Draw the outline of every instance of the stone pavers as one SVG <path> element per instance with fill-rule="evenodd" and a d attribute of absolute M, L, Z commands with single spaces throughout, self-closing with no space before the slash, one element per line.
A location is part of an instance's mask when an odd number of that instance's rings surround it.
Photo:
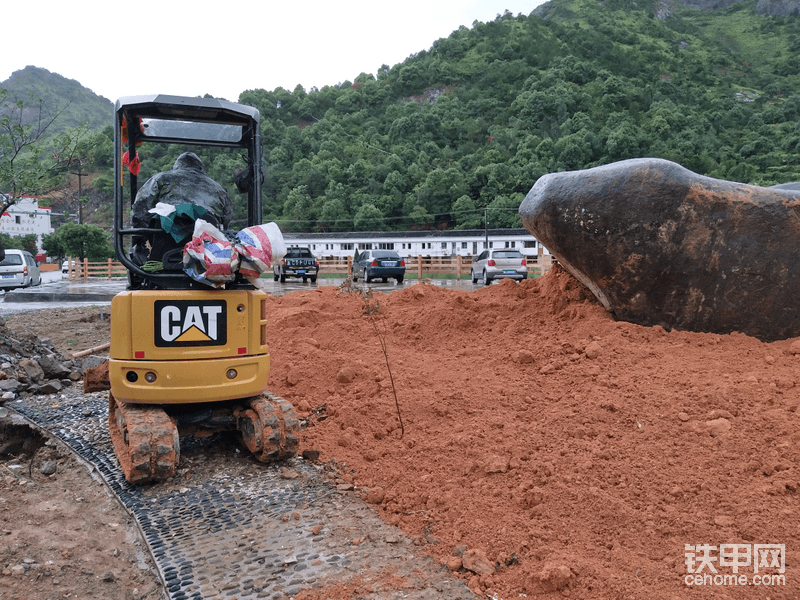
<path fill-rule="evenodd" d="M 230 436 L 220 435 L 202 439 L 182 439 L 182 456 L 178 476 L 167 482 L 143 486 L 128 485 L 119 470 L 107 430 L 107 396 L 103 393 L 30 398 L 7 405 L 62 439 L 84 459 L 93 464 L 136 521 L 155 560 L 170 599 L 285 599 L 302 590 L 350 578 L 356 574 L 367 580 L 379 581 L 382 575 L 391 574 L 406 580 L 402 590 L 384 589 L 370 598 L 465 599 L 474 597 L 465 584 L 428 557 L 416 556 L 414 545 L 398 529 L 385 524 L 354 492 L 338 490 L 325 466 L 296 459 L 282 465 L 263 465 L 242 452 Z"/>

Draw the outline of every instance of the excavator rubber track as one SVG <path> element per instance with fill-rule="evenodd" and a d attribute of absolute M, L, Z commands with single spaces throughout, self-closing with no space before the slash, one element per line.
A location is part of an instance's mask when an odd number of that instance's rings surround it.
<path fill-rule="evenodd" d="M 109 433 L 122 471 L 127 481 L 136 484 L 163 481 L 175 475 L 180 458 L 180 438 L 177 420 L 160 405 L 123 403 L 109 393 Z M 234 408 L 231 426 L 221 429 L 238 429 L 244 444 L 258 461 L 267 463 L 287 459 L 296 456 L 299 444 L 300 423 L 290 402 L 267 391 L 258 396 L 243 400 L 241 405 Z"/>
<path fill-rule="evenodd" d="M 180 458 L 179 434 L 175 420 L 160 406 L 124 403 L 119 401 L 109 392 L 109 430 L 114 449 L 126 480 L 134 484 L 167 480 L 174 475 Z"/>
<path fill-rule="evenodd" d="M 271 462 L 294 457 L 298 452 L 300 424 L 291 404 L 284 399 L 270 392 L 264 392 L 259 396 L 248 399 L 245 405 L 237 411 L 237 424 L 242 436 L 242 441 L 260 462 Z"/>

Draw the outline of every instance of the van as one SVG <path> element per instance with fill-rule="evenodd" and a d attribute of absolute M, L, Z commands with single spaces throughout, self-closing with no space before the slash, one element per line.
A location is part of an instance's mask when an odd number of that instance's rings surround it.
<path fill-rule="evenodd" d="M 5 257 L 0 263 L 0 289 L 23 288 L 33 285 L 41 285 L 42 281 L 37 262 L 29 252 L 16 249 L 5 249 Z"/>

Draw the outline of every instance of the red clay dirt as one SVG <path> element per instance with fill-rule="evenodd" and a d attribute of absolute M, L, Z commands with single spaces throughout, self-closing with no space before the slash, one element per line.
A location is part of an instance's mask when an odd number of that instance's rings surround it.
<path fill-rule="evenodd" d="M 766 343 L 741 334 L 721 335 L 671 331 L 614 321 L 583 286 L 558 267 L 547 276 L 518 284 L 507 280 L 471 293 L 421 283 L 387 295 L 324 287 L 269 298 L 271 369 L 269 389 L 290 401 L 311 424 L 303 434 L 300 450 L 320 450 L 322 461 L 337 460 L 349 482 L 365 489 L 364 496 L 386 521 L 396 524 L 477 592 L 498 598 L 539 597 L 666 599 L 692 597 L 797 599 L 800 588 L 798 503 L 800 444 L 800 339 Z M 719 566 L 719 546 L 753 551 L 753 544 L 785 544 L 785 572 L 766 553 L 757 575 L 784 575 L 771 586 L 753 586 L 754 565 L 737 568 L 749 585 L 715 584 L 687 586 L 686 544 L 716 546 L 708 555 L 718 575 L 735 575 L 732 565 Z M 350 598 L 370 590 L 370 583 L 359 578 L 302 594 L 300 598 Z M 395 390 L 404 429 L 403 434 L 395 405 Z"/>

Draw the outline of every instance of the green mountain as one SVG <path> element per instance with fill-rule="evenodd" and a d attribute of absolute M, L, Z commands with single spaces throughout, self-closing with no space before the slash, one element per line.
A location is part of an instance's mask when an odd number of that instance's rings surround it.
<path fill-rule="evenodd" d="M 627 0 L 554 0 L 527 17 L 507 13 L 490 22 L 462 28 L 394 67 L 383 66 L 376 77 L 362 74 L 353 81 L 319 90 L 250 90 L 239 99 L 262 110 L 266 164 L 265 207 L 287 229 L 342 230 L 481 226 L 487 208 L 491 226 L 518 226 L 516 207 L 539 176 L 548 172 L 585 168 L 629 158 L 652 156 L 673 160 L 699 173 L 725 179 L 767 185 L 800 179 L 800 19 L 796 16 L 764 16 L 756 13 L 756 0 L 705 12 L 674 2 L 638 3 Z"/>
<path fill-rule="evenodd" d="M 5 81 L 0 82 L 0 89 L 7 89 L 10 98 L 22 101 L 25 105 L 27 114 L 31 116 L 38 112 L 38 100 L 42 99 L 44 115 L 53 115 L 64 110 L 48 133 L 55 134 L 66 129 L 86 124 L 93 131 L 99 131 L 111 124 L 113 115 L 113 102 L 95 94 L 76 81 L 34 66 L 28 66 L 23 69 L 15 72 Z"/>

